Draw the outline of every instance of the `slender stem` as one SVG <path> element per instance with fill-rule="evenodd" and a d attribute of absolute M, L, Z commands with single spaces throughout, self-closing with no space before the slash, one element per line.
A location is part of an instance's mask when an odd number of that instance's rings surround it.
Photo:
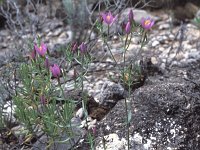
<path fill-rule="evenodd" d="M 117 63 L 116 59 L 115 59 L 113 54 L 106 40 L 105 39 L 104 37 L 103 40 L 104 38 L 104 42 L 106 45 L 107 46 L 112 58 L 115 62 L 117 65 Z"/>
<path fill-rule="evenodd" d="M 127 140 L 128 144 L 127 142 L 128 148 L 128 150 L 131 148 L 129 148 L 130 142 L 129 138 L 130 136 L 129 126 L 129 122 L 128 109 L 127 100 L 125 97 L 125 106 L 126 116 L 127 130 Z M 124 85 L 125 83 L 125 79 L 126 81 L 125 76 L 125 64 L 126 60 L 125 55 L 128 48 L 130 44 L 131 38 L 132 37 L 131 35 L 130 40 L 127 46 L 128 38 L 128 33 L 125 40 L 124 52 L 123 57 L 124 68 L 123 66 L 123 75 Z M 128 82 L 130 79 L 130 77 L 128 77 Z M 130 83 L 129 85 L 129 91 L 130 91 Z M 129 92 L 129 96 L 130 96 L 130 92 Z"/>
<path fill-rule="evenodd" d="M 126 48 L 128 38 L 128 34 L 126 34 L 125 45 L 125 50 Z"/>
<path fill-rule="evenodd" d="M 108 37 L 109 35 L 109 24 L 108 26 Z"/>
<path fill-rule="evenodd" d="M 62 93 L 62 95 L 64 98 L 65 100 L 65 96 L 64 91 L 61 84 L 60 79 L 58 76 L 57 81 L 58 79 L 58 84 Z"/>
<path fill-rule="evenodd" d="M 124 66 L 123 67 L 123 78 L 125 81 L 125 64 L 126 60 L 125 55 L 128 48 L 127 46 L 128 34 L 126 36 L 124 48 L 123 59 Z"/>
<path fill-rule="evenodd" d="M 143 48 L 146 36 L 147 32 L 145 30 L 143 33 L 143 36 L 141 44 L 141 50 Z"/>
<path fill-rule="evenodd" d="M 93 138 L 90 132 L 89 134 L 89 138 L 88 136 L 90 145 L 91 150 L 94 150 L 94 147 Z"/>
<path fill-rule="evenodd" d="M 103 150 L 106 150 L 106 141 L 103 135 L 102 142 L 103 146 Z"/>
<path fill-rule="evenodd" d="M 81 90 L 83 93 L 84 88 L 83 79 L 84 81 L 83 75 L 84 77 L 84 55 L 82 55 L 81 58 L 81 67 L 82 65 L 81 78 L 80 76 L 81 80 Z M 84 112 L 86 116 L 86 119 L 88 115 L 86 108 L 86 105 L 84 93 L 81 94 L 82 98 L 82 105 Z M 85 120 L 87 121 L 87 119 Z"/>
<path fill-rule="evenodd" d="M 128 109 L 127 100 L 125 97 L 125 107 L 126 115 L 127 129 L 127 140 L 128 144 L 127 142 L 128 148 L 128 150 L 130 149 L 129 144 L 130 146 L 129 135 L 130 137 L 129 128 L 129 124 L 128 113 Z"/>

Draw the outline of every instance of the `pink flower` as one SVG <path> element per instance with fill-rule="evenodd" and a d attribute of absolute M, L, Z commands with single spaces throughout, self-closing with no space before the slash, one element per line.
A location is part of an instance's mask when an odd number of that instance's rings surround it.
<path fill-rule="evenodd" d="M 50 66 L 50 70 L 51 70 L 53 76 L 57 78 L 59 77 L 61 73 L 60 68 L 57 64 L 52 65 L 54 66 Z"/>
<path fill-rule="evenodd" d="M 87 46 L 83 41 L 79 47 L 81 52 L 83 53 L 87 50 Z"/>
<path fill-rule="evenodd" d="M 36 43 L 34 46 L 35 52 L 36 50 L 38 54 L 42 56 L 44 56 L 47 51 L 47 46 L 43 43 L 38 47 Z"/>
<path fill-rule="evenodd" d="M 128 23 L 126 25 L 125 30 L 126 34 L 129 34 L 131 31 L 131 24 L 129 20 Z"/>
<path fill-rule="evenodd" d="M 148 30 L 149 29 L 154 25 L 154 20 L 152 20 L 152 19 L 148 17 L 149 18 L 142 18 L 141 20 L 141 24 L 143 28 Z"/>
<path fill-rule="evenodd" d="M 134 17 L 132 9 L 129 11 L 128 17 L 129 15 L 129 20 L 131 23 L 134 19 Z"/>
<path fill-rule="evenodd" d="M 101 15 L 103 19 L 103 20 L 106 24 L 110 25 L 116 20 L 116 16 L 115 18 L 111 13 L 112 12 L 107 12 L 109 13 L 102 13 Z"/>

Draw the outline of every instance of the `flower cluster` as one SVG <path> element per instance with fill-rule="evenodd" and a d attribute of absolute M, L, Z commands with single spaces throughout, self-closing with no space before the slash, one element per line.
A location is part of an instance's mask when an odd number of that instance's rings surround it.
<path fill-rule="evenodd" d="M 49 60 L 48 56 L 45 57 L 45 56 L 47 52 L 48 49 L 46 44 L 42 43 L 41 44 L 39 47 L 35 42 L 34 47 L 34 49 L 31 53 L 31 59 L 35 60 L 36 58 L 36 51 L 37 53 L 37 54 L 43 58 L 46 57 L 45 58 L 45 62 L 44 60 L 44 65 L 48 70 L 50 67 L 50 70 L 53 76 L 57 78 L 60 76 L 61 72 L 60 73 L 60 68 L 57 64 L 53 64 L 53 66 L 51 66 L 50 62 L 49 64 Z"/>
<path fill-rule="evenodd" d="M 62 59 L 62 64 L 67 69 L 63 71 L 58 63 L 51 64 L 50 57 L 47 45 L 44 43 L 39 41 L 38 43 L 34 43 L 33 50 L 30 55 L 32 65 L 26 64 L 22 67 L 20 74 L 23 79 L 24 84 L 21 85 L 28 85 L 22 88 L 26 88 L 22 94 L 19 94 L 19 98 L 16 98 L 16 101 L 27 100 L 28 103 L 22 107 L 20 106 L 24 103 L 19 102 L 17 105 L 21 107 L 18 108 L 26 111 L 23 114 L 19 112 L 19 115 L 22 114 L 22 119 L 26 119 L 29 121 L 23 121 L 32 127 L 31 121 L 35 124 L 36 120 L 43 126 L 46 132 L 55 137 L 52 133 L 52 131 L 62 131 L 55 128 L 65 127 L 62 130 L 68 126 L 66 122 L 68 119 L 71 124 L 71 116 L 73 117 L 74 110 L 76 102 L 73 102 L 73 98 L 68 101 L 68 96 L 66 96 L 66 92 L 62 83 L 66 83 L 65 72 L 67 73 L 74 69 L 73 76 L 69 78 L 72 79 L 76 87 L 80 85 L 83 90 L 84 82 L 85 78 L 84 77 L 88 72 L 91 60 L 95 60 L 89 52 L 90 45 L 85 42 L 81 42 L 79 41 L 69 45 L 69 47 L 63 52 L 67 53 L 63 56 L 67 60 Z M 154 24 L 154 20 L 150 17 L 142 18 L 138 25 L 134 19 L 134 15 L 133 10 L 130 10 L 127 16 L 128 20 L 124 23 L 123 30 L 125 34 L 126 38 L 124 43 L 123 52 L 123 59 L 124 63 L 123 68 L 118 66 L 118 60 L 113 54 L 111 50 L 110 43 L 107 42 L 108 38 L 102 34 L 103 47 L 103 49 L 105 45 L 110 52 L 112 58 L 115 62 L 117 67 L 119 67 L 117 71 L 123 75 L 119 82 L 123 81 L 124 85 L 128 85 L 130 89 L 135 82 L 135 77 L 140 76 L 135 71 L 139 66 L 135 70 L 132 66 L 132 63 L 128 65 L 126 58 L 126 53 L 130 45 L 133 31 L 137 32 L 141 32 L 141 38 L 143 38 L 141 41 L 141 47 L 146 41 L 146 37 L 147 31 L 151 29 Z M 101 19 L 100 23 L 96 21 L 97 28 L 101 31 L 103 31 L 103 23 L 107 25 L 108 31 L 109 36 L 109 29 L 117 19 L 117 15 L 114 16 L 109 10 L 109 12 L 100 14 Z M 127 128 L 129 128 L 130 119 L 129 114 L 128 108 L 126 105 L 127 123 Z M 97 131 L 96 126 L 92 126 L 91 129 L 94 135 Z M 85 95 L 81 95 L 83 106 L 86 106 L 84 102 L 88 101 L 84 99 Z M 56 79 L 58 84 L 52 84 L 52 78 Z M 44 113 L 43 117 L 38 118 L 37 113 Z M 59 99 L 59 107 L 51 107 L 57 105 Z M 39 104 L 43 107 L 34 107 Z M 64 76 L 62 80 L 60 80 L 60 76 Z M 26 109 L 28 105 L 32 109 Z M 79 65 L 76 70 L 75 64 Z M 59 108 L 55 112 L 54 108 Z M 28 116 L 29 117 L 24 117 L 24 114 Z M 119 41 L 123 40 L 123 36 Z M 29 115 L 31 111 L 33 115 Z M 59 121 L 55 120 L 59 117 Z M 23 93 L 27 94 L 24 97 Z M 49 125 L 48 127 L 49 122 L 53 122 Z M 134 30 L 136 29 L 140 28 L 140 30 Z M 129 140 L 129 134 L 127 137 Z M 62 101 L 60 104 L 60 99 Z M 86 115 L 88 113 L 83 113 Z M 140 70 L 137 72 L 141 72 Z M 72 105 L 70 104 L 72 101 Z M 41 109 L 41 111 L 37 111 Z"/>
<path fill-rule="evenodd" d="M 58 78 L 61 74 L 60 67 L 56 64 L 51 65 L 49 61 L 48 55 L 47 57 L 46 54 L 48 49 L 46 44 L 42 43 L 41 44 L 39 47 L 37 44 L 34 44 L 34 49 L 31 53 L 31 56 L 30 56 L 32 60 L 35 60 L 36 58 L 36 54 L 37 54 L 43 58 L 45 58 L 44 65 L 47 69 L 49 68 L 51 72 L 53 77 Z M 75 43 L 71 46 L 71 50 L 73 54 L 74 53 L 79 49 L 79 52 L 80 50 L 81 54 L 83 54 L 87 52 L 87 47 L 86 43 L 82 42 L 79 46 Z"/>
<path fill-rule="evenodd" d="M 129 12 L 128 16 L 128 20 L 124 27 L 124 30 L 126 34 L 130 34 L 132 30 L 132 27 L 134 23 L 134 15 L 132 9 Z M 102 13 L 101 15 L 102 21 L 108 25 L 109 26 L 111 26 L 117 18 L 117 16 L 114 17 L 110 11 L 107 13 Z M 144 29 L 148 30 L 151 29 L 154 24 L 154 20 L 149 17 L 145 18 L 142 18 L 141 21 L 141 25 Z"/>

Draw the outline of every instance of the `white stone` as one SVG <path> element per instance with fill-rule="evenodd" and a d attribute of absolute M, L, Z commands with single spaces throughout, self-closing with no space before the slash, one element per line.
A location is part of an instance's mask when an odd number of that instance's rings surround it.
<path fill-rule="evenodd" d="M 170 24 L 161 24 L 158 29 L 160 30 L 169 29 L 170 28 Z"/>
<path fill-rule="evenodd" d="M 80 108 L 76 113 L 76 117 L 81 118 L 85 117 L 84 116 L 84 112 L 83 108 Z"/>
<path fill-rule="evenodd" d="M 160 44 L 159 41 L 155 40 L 157 41 L 153 41 L 152 43 L 152 47 L 155 47 Z"/>
<path fill-rule="evenodd" d="M 118 135 L 114 133 L 110 134 L 106 136 L 104 136 L 104 139 L 106 139 L 106 144 L 105 142 L 106 148 L 106 150 L 119 150 L 126 149 L 126 144 L 127 146 L 126 140 L 120 140 Z M 99 144 L 96 146 L 96 150 L 102 150 L 103 148 L 103 146 L 102 139 Z"/>

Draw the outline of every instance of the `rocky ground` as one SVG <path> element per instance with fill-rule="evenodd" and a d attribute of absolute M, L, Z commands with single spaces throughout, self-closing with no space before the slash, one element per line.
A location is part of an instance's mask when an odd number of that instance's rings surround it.
<path fill-rule="evenodd" d="M 147 77 L 144 83 L 138 88 L 134 88 L 131 92 L 131 97 L 127 99 L 132 116 L 130 124 L 130 147 L 134 150 L 142 150 L 153 149 L 151 150 L 168 149 L 172 150 L 179 149 L 200 149 L 199 128 L 199 115 L 200 101 L 199 76 L 200 68 L 199 64 L 200 58 L 200 31 L 195 25 L 190 22 L 183 23 L 177 26 L 173 25 L 171 18 L 165 11 L 144 12 L 144 15 L 151 15 L 157 20 L 154 27 L 150 32 L 148 37 L 149 43 L 142 49 L 141 57 L 136 59 L 148 58 L 143 61 L 149 64 L 145 60 L 150 60 L 152 68 L 148 69 Z M 90 73 L 86 76 L 87 80 L 84 83 L 84 88 L 93 99 L 104 106 L 104 100 L 111 100 L 115 102 L 110 108 L 106 107 L 101 107 L 95 111 L 91 110 L 90 117 L 94 118 L 91 122 L 97 125 L 95 140 L 95 146 L 98 150 L 103 149 L 103 145 L 102 141 L 104 141 L 106 148 L 112 150 L 122 150 L 127 148 L 127 136 L 125 120 L 125 105 L 124 98 L 126 98 L 125 89 L 122 85 L 114 82 L 110 80 L 110 76 L 116 75 L 116 68 L 112 60 L 109 52 L 106 48 L 102 46 L 101 41 L 95 46 L 96 51 L 92 51 L 97 57 L 102 59 L 90 64 Z M 58 47 L 70 42 L 72 33 L 69 27 L 64 25 L 63 22 L 57 19 L 48 19 L 40 31 L 41 37 L 48 46 L 53 55 L 59 55 Z M 14 57 L 10 51 L 15 51 L 15 44 L 13 44 L 14 38 L 7 29 L 2 29 L 0 32 L 0 58 L 0 69 L 3 73 L 9 65 L 14 66 L 13 62 L 20 60 L 19 57 Z M 111 50 L 119 63 L 121 62 L 122 46 L 120 40 L 117 36 L 108 42 L 112 45 Z M 126 58 L 131 59 L 137 54 L 139 46 L 137 37 L 133 37 L 129 48 L 127 52 Z M 77 137 L 78 144 L 74 145 L 74 149 L 89 149 L 88 144 L 86 144 L 82 137 Z M 43 149 L 46 145 L 39 143 L 47 137 L 43 136 L 33 144 L 33 149 L 39 147 Z M 109 97 L 109 87 L 117 86 L 116 91 L 112 91 L 111 95 L 116 92 L 118 96 Z M 23 126 L 14 124 L 12 130 L 14 134 L 20 130 Z M 72 147 L 57 144 L 57 149 L 69 149 Z M 3 91 L 2 100 L 8 100 L 9 96 Z M 9 148 L 13 147 L 15 142 L 2 145 Z M 66 91 L 73 89 L 68 82 L 66 85 Z M 6 111 L 9 115 L 10 111 L 9 104 L 6 104 Z M 80 123 L 82 120 L 76 118 L 73 123 Z M 14 136 L 7 141 L 15 141 Z M 0 147 L 3 141 L 0 136 Z M 25 44 L 21 40 L 17 43 Z M 85 133 L 84 129 L 78 132 Z M 67 73 L 70 77 L 71 72 Z"/>

